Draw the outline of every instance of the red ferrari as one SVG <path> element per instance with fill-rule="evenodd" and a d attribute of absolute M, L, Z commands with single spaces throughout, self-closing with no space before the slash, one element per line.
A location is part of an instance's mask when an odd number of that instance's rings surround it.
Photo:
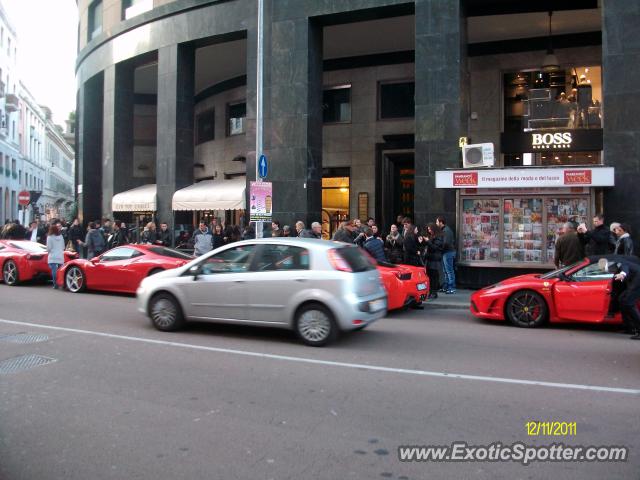
<path fill-rule="evenodd" d="M 423 267 L 418 267 L 406 265 L 398 265 L 387 263 L 377 262 L 377 268 L 381 276 L 388 297 L 387 308 L 389 311 L 407 307 L 420 305 L 427 297 L 429 293 L 429 282 Z"/>
<path fill-rule="evenodd" d="M 47 262 L 48 254 L 45 246 L 39 243 L 25 240 L 0 240 L 0 265 L 2 268 L 2 278 L 5 284 L 12 286 L 16 285 L 21 282 L 27 281 L 39 276 L 48 277 L 52 274 Z M 65 251 L 65 263 L 77 257 L 77 253 L 73 252 Z"/>
<path fill-rule="evenodd" d="M 57 279 L 57 284 L 74 293 L 79 293 L 86 289 L 125 293 L 135 293 L 143 278 L 165 270 L 181 266 L 189 262 L 193 257 L 178 251 L 161 246 L 153 245 L 127 245 L 114 248 L 90 260 L 78 259 L 71 261 L 58 270 Z"/>
<path fill-rule="evenodd" d="M 601 271 L 598 264 L 599 258 L 606 258 L 610 263 L 624 260 L 636 263 L 640 262 L 637 258 L 611 255 L 589 257 L 570 266 L 542 275 L 537 274 L 521 275 L 478 290 L 471 297 L 470 309 L 472 314 L 479 318 L 502 321 L 506 320 L 518 327 L 537 327 L 548 323 L 565 323 L 569 322 L 615 324 L 621 323 L 621 316 L 615 307 L 616 293 L 614 289 L 613 274 Z"/>

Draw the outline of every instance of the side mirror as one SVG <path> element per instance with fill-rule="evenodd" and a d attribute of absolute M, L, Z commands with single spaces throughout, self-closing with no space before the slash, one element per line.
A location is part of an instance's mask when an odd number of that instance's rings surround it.
<path fill-rule="evenodd" d="M 100 258 L 98 257 L 93 257 L 90 261 L 92 264 L 96 264 L 100 262 Z"/>
<path fill-rule="evenodd" d="M 194 280 L 197 280 L 198 276 L 202 273 L 202 269 L 200 265 L 196 265 L 189 268 L 189 272 L 193 277 Z"/>

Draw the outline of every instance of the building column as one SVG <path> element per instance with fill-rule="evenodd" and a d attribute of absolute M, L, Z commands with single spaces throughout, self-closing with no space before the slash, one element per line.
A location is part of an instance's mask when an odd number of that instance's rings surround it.
<path fill-rule="evenodd" d="M 108 67 L 104 72 L 104 123 L 103 134 L 102 211 L 104 216 L 112 219 L 112 199 L 114 195 L 139 185 L 134 182 L 133 165 L 133 132 L 134 110 L 134 69 L 129 63 L 120 63 Z"/>
<path fill-rule="evenodd" d="M 304 18 L 272 21 L 265 36 L 265 48 L 264 149 L 269 161 L 269 171 L 267 181 L 273 182 L 273 218 L 292 226 L 296 220 L 303 220 L 307 226 L 314 221 L 321 222 L 322 140 L 322 27 Z M 255 68 L 248 65 L 248 93 L 255 93 Z M 247 165 L 248 178 L 255 178 L 255 155 Z M 255 32 L 249 31 L 249 51 L 255 40 Z M 255 118 L 255 102 L 249 109 Z M 272 18 L 266 11 L 265 18 Z M 255 57 L 248 61 L 255 61 Z"/>
<path fill-rule="evenodd" d="M 615 168 L 615 188 L 604 188 L 604 213 L 607 224 L 614 221 L 630 224 L 634 234 L 640 227 L 640 212 L 637 208 L 637 179 L 640 172 L 640 117 L 638 113 L 640 106 L 640 85 L 636 80 L 640 71 L 640 44 L 637 40 L 640 36 L 640 8 L 636 0 L 621 0 L 616 2 L 605 2 L 602 7 L 603 21 L 602 67 L 603 85 L 603 132 L 604 164 Z"/>
<path fill-rule="evenodd" d="M 445 215 L 448 224 L 455 228 L 456 210 L 455 191 L 435 189 L 435 176 L 437 170 L 460 167 L 461 155 L 458 144 L 459 136 L 467 136 L 468 102 L 469 84 L 466 63 L 466 25 L 460 1 L 416 0 L 415 5 L 416 38 L 415 51 L 415 198 L 414 209 L 417 223 L 422 224 L 435 221 L 436 216 Z"/>
<path fill-rule="evenodd" d="M 77 97 L 76 127 L 77 135 L 77 147 L 76 176 L 78 188 L 77 197 L 78 215 L 82 223 L 86 223 L 102 217 L 102 180 L 102 162 L 103 92 L 104 77 L 102 73 L 93 77 L 80 86 Z"/>
<path fill-rule="evenodd" d="M 182 45 L 172 45 L 159 49 L 158 54 L 157 146 L 156 163 L 157 207 L 157 221 L 166 221 L 173 230 L 172 198 L 175 191 L 190 185 L 193 181 L 194 135 L 194 106 L 195 50 L 192 46 Z"/>

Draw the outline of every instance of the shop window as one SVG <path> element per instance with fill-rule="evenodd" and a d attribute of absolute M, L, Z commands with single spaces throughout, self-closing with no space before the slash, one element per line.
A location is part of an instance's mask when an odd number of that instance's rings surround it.
<path fill-rule="evenodd" d="M 211 109 L 197 115 L 196 120 L 196 145 L 206 142 L 215 140 L 215 110 Z"/>
<path fill-rule="evenodd" d="M 542 199 L 534 199 L 512 198 L 504 200 L 504 224 L 503 261 L 508 262 L 541 263 L 543 247 Z"/>
<path fill-rule="evenodd" d="M 240 102 L 242 103 L 229 104 L 227 108 L 228 128 L 228 136 L 236 135 L 245 133 L 246 106 L 246 102 Z"/>
<path fill-rule="evenodd" d="M 351 121 L 351 85 L 347 86 L 340 86 L 327 89 L 323 91 L 323 103 L 322 107 L 323 111 L 323 123 L 345 123 Z"/>
<path fill-rule="evenodd" d="M 89 6 L 88 13 L 88 40 L 91 40 L 97 36 L 102 33 L 102 25 L 103 17 L 102 0 L 96 0 Z"/>
<path fill-rule="evenodd" d="M 415 116 L 415 82 L 405 82 L 383 83 L 379 85 L 379 119 L 412 118 Z"/>
<path fill-rule="evenodd" d="M 523 71 L 505 74 L 503 78 L 504 102 L 504 131 L 536 131 L 540 130 L 602 128 L 602 113 L 601 109 L 602 95 L 601 66 L 584 66 L 565 69 L 552 73 L 547 73 L 540 71 Z"/>
<path fill-rule="evenodd" d="M 461 260 L 466 261 L 499 261 L 500 204 L 500 199 L 464 199 L 462 203 L 462 250 Z"/>
<path fill-rule="evenodd" d="M 340 222 L 346 220 L 349 215 L 350 184 L 349 169 L 332 169 L 336 171 L 328 171 L 322 180 L 322 224 L 323 238 L 330 239 L 339 226 Z"/>
<path fill-rule="evenodd" d="M 563 226 L 566 222 L 572 222 L 576 224 L 587 223 L 588 213 L 588 198 L 555 198 L 546 200 L 547 249 L 547 261 L 552 264 L 555 253 L 555 244 L 557 239 L 562 232 Z"/>

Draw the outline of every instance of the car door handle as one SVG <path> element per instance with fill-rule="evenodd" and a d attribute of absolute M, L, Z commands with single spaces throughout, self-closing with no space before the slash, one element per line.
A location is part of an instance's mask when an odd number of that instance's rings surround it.
<path fill-rule="evenodd" d="M 307 280 L 308 279 L 300 278 L 296 278 L 295 281 L 298 282 L 306 282 Z"/>
<path fill-rule="evenodd" d="M 234 283 L 239 284 L 243 284 L 246 282 L 243 280 L 235 280 Z"/>

